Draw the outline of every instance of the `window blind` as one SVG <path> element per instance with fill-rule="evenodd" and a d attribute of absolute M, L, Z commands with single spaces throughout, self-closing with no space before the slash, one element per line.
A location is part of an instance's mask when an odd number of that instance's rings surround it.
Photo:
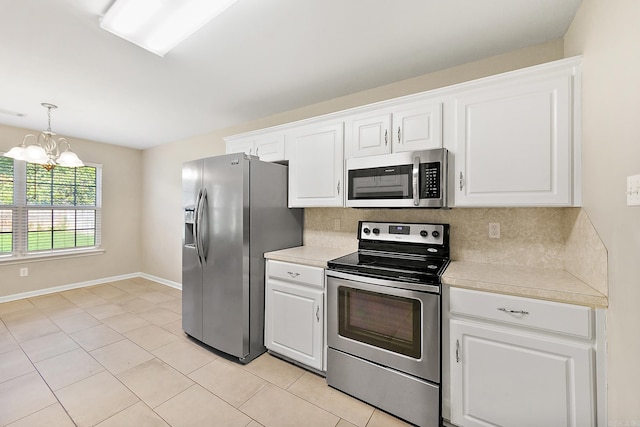
<path fill-rule="evenodd" d="M 0 255 L 10 255 L 16 257 L 27 257 L 34 254 L 86 249 L 99 247 L 101 243 L 101 165 L 88 165 L 78 168 L 69 168 L 58 166 L 48 171 L 40 165 L 23 162 L 1 157 L 0 165 Z"/>

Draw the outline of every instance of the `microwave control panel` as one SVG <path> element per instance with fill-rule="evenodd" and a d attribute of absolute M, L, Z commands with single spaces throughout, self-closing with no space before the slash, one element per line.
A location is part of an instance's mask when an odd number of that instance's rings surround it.
<path fill-rule="evenodd" d="M 432 162 L 430 163 L 421 163 L 419 172 L 420 178 L 419 182 L 420 184 L 420 199 L 439 199 L 441 196 L 441 162 Z"/>

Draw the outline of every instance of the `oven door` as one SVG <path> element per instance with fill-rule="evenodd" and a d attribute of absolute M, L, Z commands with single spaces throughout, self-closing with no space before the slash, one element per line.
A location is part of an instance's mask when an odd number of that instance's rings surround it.
<path fill-rule="evenodd" d="M 429 287 L 434 293 L 402 289 L 402 282 L 378 279 L 328 270 L 327 275 L 327 338 L 329 347 L 372 362 L 410 374 L 435 383 L 440 382 L 440 301 L 439 288 L 435 286 Z"/>

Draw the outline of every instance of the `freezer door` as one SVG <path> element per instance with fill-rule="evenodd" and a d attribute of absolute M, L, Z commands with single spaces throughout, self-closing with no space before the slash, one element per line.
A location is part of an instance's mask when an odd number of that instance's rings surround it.
<path fill-rule="evenodd" d="M 219 350 L 239 358 L 245 358 L 249 352 L 249 230 L 248 222 L 249 214 L 249 162 L 240 154 L 228 155 L 204 159 L 203 178 L 203 187 L 207 190 L 206 213 L 203 217 L 207 219 L 208 239 L 204 238 L 203 243 L 207 248 L 207 256 L 203 263 L 203 287 L 202 292 L 203 314 L 203 342 Z"/>
<path fill-rule="evenodd" d="M 202 266 L 198 259 L 198 252 L 195 245 L 196 233 L 196 214 L 197 198 L 202 186 L 202 178 L 203 164 L 202 160 L 186 162 L 183 166 L 182 183 L 183 219 L 182 260 L 182 322 L 183 330 L 188 334 L 200 340 L 202 339 L 203 326 L 202 307 Z"/>

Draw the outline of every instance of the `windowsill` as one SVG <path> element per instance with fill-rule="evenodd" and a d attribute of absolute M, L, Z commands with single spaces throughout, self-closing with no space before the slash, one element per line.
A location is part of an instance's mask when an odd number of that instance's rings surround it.
<path fill-rule="evenodd" d="M 0 265 L 22 264 L 26 263 L 58 259 L 63 259 L 81 257 L 104 254 L 106 250 L 102 248 L 91 248 L 87 249 L 76 249 L 63 251 L 47 252 L 42 252 L 19 257 L 17 256 L 12 256 L 0 257 Z"/>

